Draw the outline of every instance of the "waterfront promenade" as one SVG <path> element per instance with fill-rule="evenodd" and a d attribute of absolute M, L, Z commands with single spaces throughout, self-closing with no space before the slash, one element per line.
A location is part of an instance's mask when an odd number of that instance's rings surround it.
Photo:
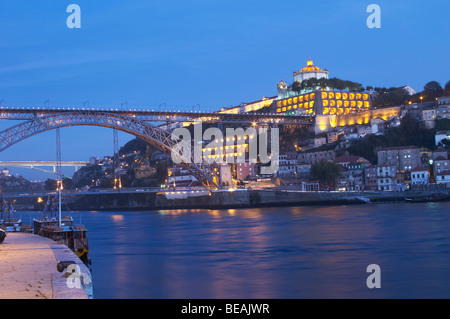
<path fill-rule="evenodd" d="M 57 261 L 74 261 L 79 265 L 82 272 L 87 271 L 87 267 L 79 259 L 67 246 L 58 243 L 50 239 L 36 235 L 24 233 L 9 233 L 0 247 L 0 299 L 87 299 L 88 295 L 84 288 L 69 288 L 67 284 L 67 279 L 64 272 L 60 273 L 57 270 Z"/>

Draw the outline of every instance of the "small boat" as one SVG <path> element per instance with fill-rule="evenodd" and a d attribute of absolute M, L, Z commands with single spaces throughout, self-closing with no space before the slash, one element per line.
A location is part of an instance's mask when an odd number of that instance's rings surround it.
<path fill-rule="evenodd" d="M 371 202 L 370 198 L 362 196 L 358 196 L 357 198 L 356 196 L 356 199 L 363 203 L 371 203 Z"/>
<path fill-rule="evenodd" d="M 13 214 L 15 210 L 14 209 L 13 204 L 11 200 L 7 201 L 3 199 L 1 199 L 0 208 L 0 224 L 6 231 L 11 232 L 17 232 L 21 230 L 22 224 L 22 220 L 19 218 L 14 218 Z"/>
<path fill-rule="evenodd" d="M 89 257 L 89 252 L 87 234 L 87 229 L 82 225 L 75 225 L 71 216 L 60 216 L 60 205 L 58 205 L 58 197 L 49 196 L 49 197 L 42 213 L 42 218 L 37 218 L 33 219 L 33 233 L 46 237 L 63 244 L 70 248 L 83 262 L 90 270 L 91 261 Z"/>
<path fill-rule="evenodd" d="M 436 194 L 428 196 L 412 197 L 408 197 L 404 198 L 405 201 L 410 202 L 435 202 L 448 200 L 450 197 L 449 195 L 443 194 Z"/>

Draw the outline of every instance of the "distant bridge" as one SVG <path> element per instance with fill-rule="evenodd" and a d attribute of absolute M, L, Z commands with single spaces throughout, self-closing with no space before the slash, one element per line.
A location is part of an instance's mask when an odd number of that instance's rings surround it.
<path fill-rule="evenodd" d="M 59 164 L 55 161 L 0 161 L 0 167 L 19 167 L 39 170 L 45 172 L 57 174 L 56 168 Z M 80 166 L 85 166 L 90 162 L 82 161 L 62 161 L 61 164 L 62 167 L 75 167 L 76 172 Z M 42 169 L 39 167 L 52 167 L 53 171 Z"/>
<path fill-rule="evenodd" d="M 166 188 L 156 187 L 141 187 L 119 188 L 114 189 L 110 188 L 97 188 L 74 190 L 62 190 L 62 196 L 80 196 L 84 195 L 121 194 L 128 194 L 159 193 L 179 194 L 184 193 L 195 193 L 208 191 L 208 189 L 204 187 L 200 186 L 194 187 L 178 187 L 174 188 L 170 187 Z M 9 192 L 1 193 L 1 197 L 4 199 L 11 199 L 31 197 L 41 197 L 56 196 L 58 192 L 56 191 L 41 191 L 39 192 Z"/>

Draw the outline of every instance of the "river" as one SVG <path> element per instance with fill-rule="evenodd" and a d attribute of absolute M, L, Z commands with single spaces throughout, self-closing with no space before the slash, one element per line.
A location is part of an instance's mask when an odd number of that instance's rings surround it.
<path fill-rule="evenodd" d="M 435 203 L 394 203 L 342 206 L 275 207 L 251 209 L 134 211 L 120 212 L 72 212 L 73 220 L 87 226 L 93 274 L 94 298 L 450 298 L 450 202 Z M 366 284 L 369 264 L 379 264 L 381 272 L 381 288 L 369 289 Z M 39 216 L 37 212 L 21 212 L 24 223 L 35 216 Z"/>

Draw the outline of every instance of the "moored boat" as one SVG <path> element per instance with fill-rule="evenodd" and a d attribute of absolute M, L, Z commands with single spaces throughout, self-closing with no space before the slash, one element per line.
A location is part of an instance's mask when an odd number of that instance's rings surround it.
<path fill-rule="evenodd" d="M 82 225 L 74 224 L 72 216 L 60 216 L 55 209 L 57 200 L 50 195 L 44 208 L 42 218 L 37 218 L 33 219 L 33 233 L 46 237 L 63 244 L 70 248 L 83 262 L 89 269 L 91 262 L 89 256 L 89 251 L 87 235 L 87 229 Z"/>
<path fill-rule="evenodd" d="M 412 197 L 408 197 L 404 198 L 405 201 L 410 202 L 433 202 L 444 201 L 450 199 L 450 196 L 446 194 L 435 194 L 427 196 Z"/>
<path fill-rule="evenodd" d="M 1 200 L 0 207 L 0 225 L 5 231 L 10 232 L 15 232 L 20 231 L 22 226 L 22 222 L 21 218 L 14 218 L 14 214 L 15 210 L 14 211 L 13 203 L 11 200 L 7 201 L 2 198 Z"/>

